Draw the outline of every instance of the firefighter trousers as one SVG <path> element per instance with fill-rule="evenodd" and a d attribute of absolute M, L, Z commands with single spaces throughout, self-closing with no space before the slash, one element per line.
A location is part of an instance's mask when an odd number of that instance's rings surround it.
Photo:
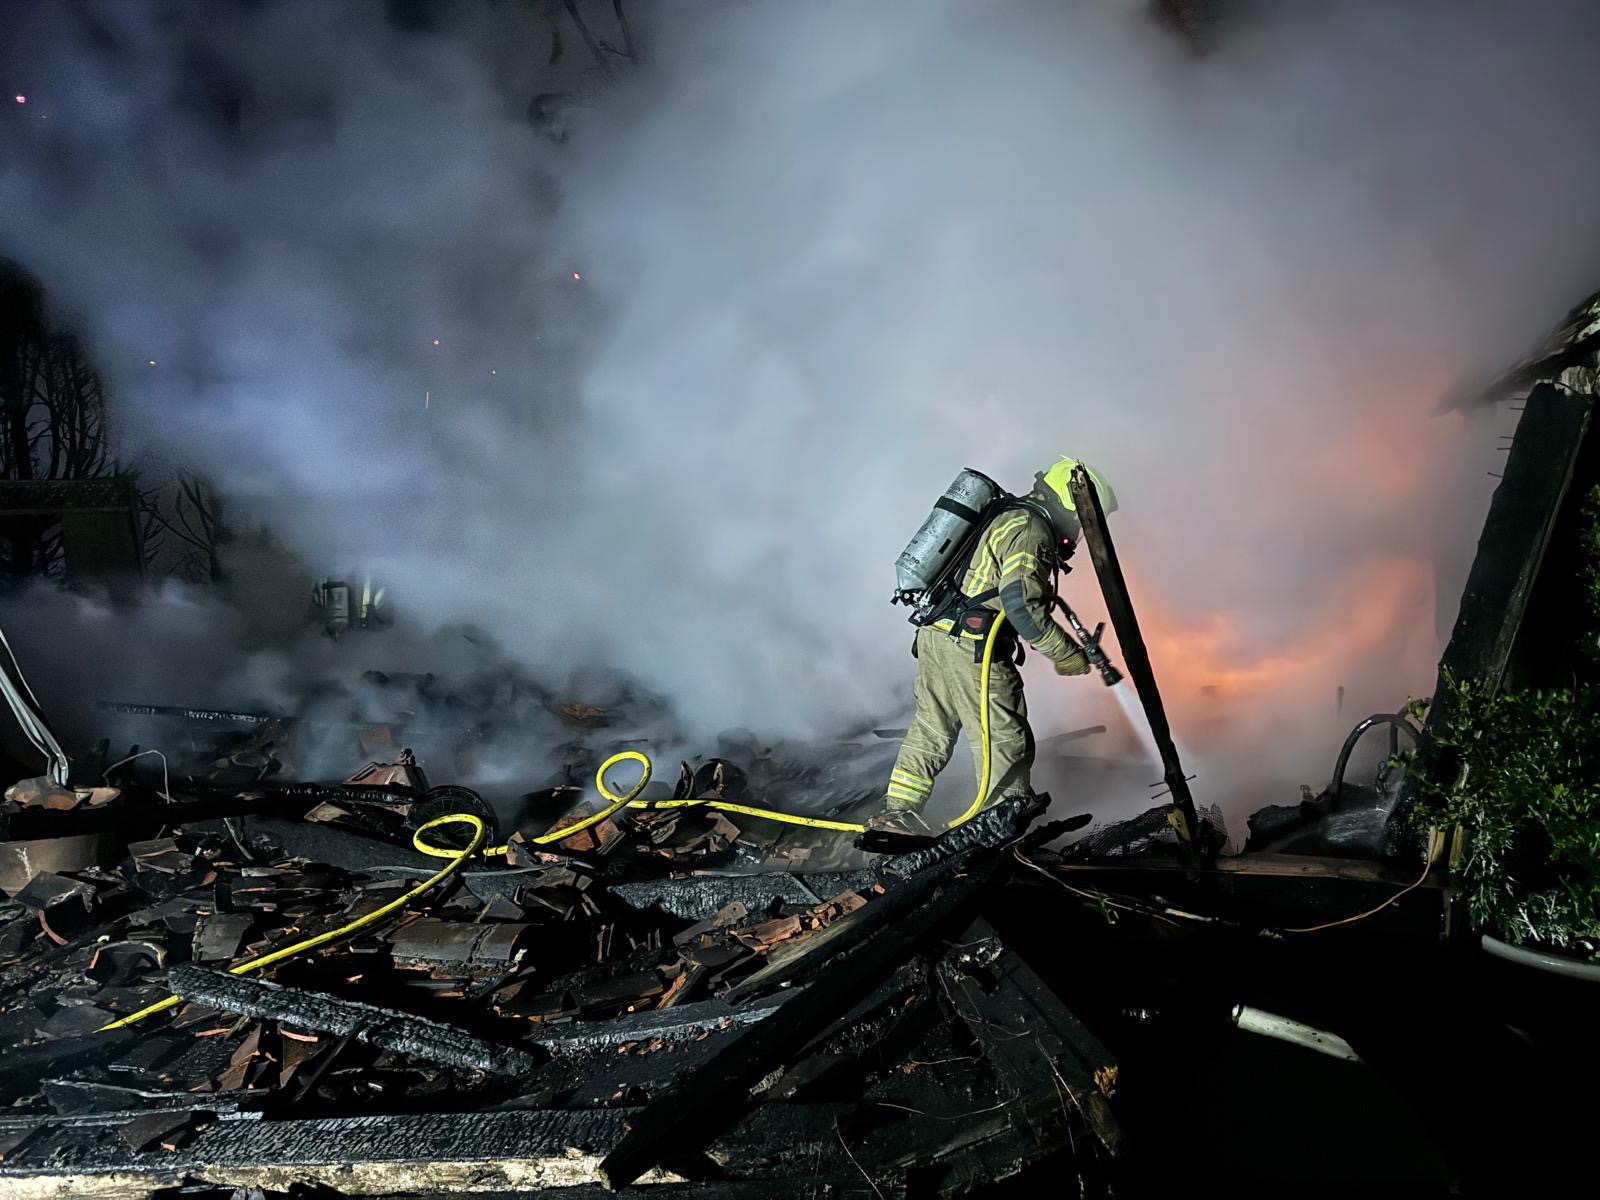
<path fill-rule="evenodd" d="M 934 628 L 922 628 L 916 633 L 917 671 L 914 688 L 916 707 L 913 721 L 900 749 L 886 791 L 887 809 L 921 808 L 933 789 L 933 780 L 951 759 L 959 733 L 965 728 L 977 778 L 982 775 L 981 661 L 975 661 L 974 642 Z M 1009 655 L 991 660 L 989 685 L 990 773 L 985 806 L 1001 797 L 1027 793 L 1035 746 L 1028 721 L 1021 677 Z"/>

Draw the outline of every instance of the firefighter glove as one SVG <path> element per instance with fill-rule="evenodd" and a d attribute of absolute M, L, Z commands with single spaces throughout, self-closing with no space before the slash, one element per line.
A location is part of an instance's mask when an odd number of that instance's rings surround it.
<path fill-rule="evenodd" d="M 1090 664 L 1086 655 L 1081 649 L 1073 648 L 1063 657 L 1055 661 L 1055 670 L 1058 675 L 1082 675 L 1090 672 Z"/>

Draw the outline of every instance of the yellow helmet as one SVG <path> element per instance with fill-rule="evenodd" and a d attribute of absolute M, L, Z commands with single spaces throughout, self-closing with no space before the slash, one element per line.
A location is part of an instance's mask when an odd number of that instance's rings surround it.
<path fill-rule="evenodd" d="M 1074 468 L 1081 464 L 1094 486 L 1104 512 L 1108 514 L 1117 510 L 1118 506 L 1115 494 L 1104 478 L 1090 465 L 1074 458 L 1063 457 L 1051 467 L 1036 476 L 1036 490 L 1059 502 L 1066 512 L 1076 517 L 1076 507 L 1069 485 L 1069 478 Z"/>

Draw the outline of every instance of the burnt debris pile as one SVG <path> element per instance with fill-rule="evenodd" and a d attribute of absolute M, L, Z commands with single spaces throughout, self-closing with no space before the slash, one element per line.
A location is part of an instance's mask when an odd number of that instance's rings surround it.
<path fill-rule="evenodd" d="M 718 798 L 758 799 L 746 773 L 719 759 L 678 782 L 709 803 L 657 810 L 624 809 L 558 842 L 497 834 L 493 809 L 463 787 L 429 787 L 411 758 L 371 765 L 342 785 L 188 782 L 87 792 L 32 779 L 8 792 L 0 857 L 0 1179 L 55 1194 L 143 1194 L 157 1186 L 279 1189 L 317 1184 L 354 1194 L 455 1190 L 519 1191 L 692 1181 L 725 1192 L 787 1194 L 826 1183 L 847 1192 L 953 1194 L 1036 1170 L 1097 1171 L 1122 1144 L 1110 1104 L 1117 1068 L 1098 1041 L 982 918 L 985 901 L 1015 867 L 1014 849 L 1055 835 L 1035 807 L 1007 801 L 951 832 L 897 854 L 865 854 L 836 832 L 774 846 L 759 820 L 718 811 Z M 597 802 L 551 788 L 546 823 L 558 828 L 593 817 Z M 825 858 L 854 864 L 846 870 L 814 869 Z"/>

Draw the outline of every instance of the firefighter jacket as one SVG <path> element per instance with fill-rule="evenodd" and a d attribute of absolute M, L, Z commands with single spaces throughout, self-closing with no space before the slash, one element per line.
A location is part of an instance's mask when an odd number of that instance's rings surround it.
<path fill-rule="evenodd" d="M 984 531 L 968 563 L 960 588 L 966 600 L 958 613 L 935 622 L 931 626 L 970 640 L 982 641 L 989 627 L 983 613 L 1003 613 L 1015 632 L 1038 652 L 1054 662 L 1061 662 L 1078 648 L 1052 616 L 1055 572 L 1058 560 L 1057 539 L 1049 522 L 1040 514 L 1025 508 L 1009 508 L 999 513 Z"/>

